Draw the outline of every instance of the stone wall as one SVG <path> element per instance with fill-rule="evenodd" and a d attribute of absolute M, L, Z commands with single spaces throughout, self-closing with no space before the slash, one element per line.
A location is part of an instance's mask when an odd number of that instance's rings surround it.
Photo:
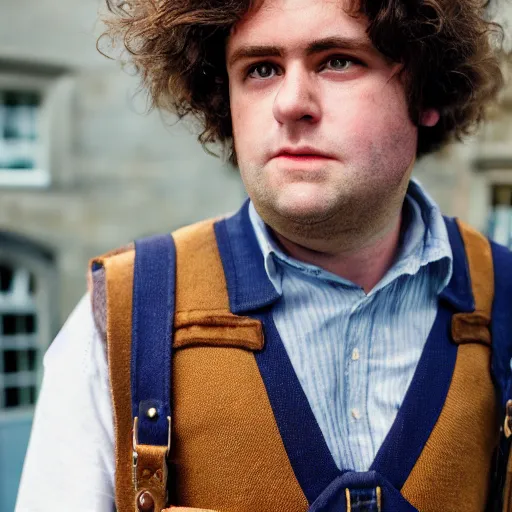
<path fill-rule="evenodd" d="M 238 208 L 245 196 L 237 171 L 205 152 L 184 124 L 163 120 L 157 112 L 145 115 L 145 96 L 136 94 L 138 81 L 121 70 L 118 64 L 98 55 L 95 47 L 97 2 L 80 0 L 64 2 L 49 0 L 25 0 L 22 4 L 15 0 L 3 0 L 0 9 L 0 84 L 3 75 L 13 72 L 28 79 L 42 75 L 49 84 L 44 109 L 47 131 L 43 136 L 49 148 L 50 187 L 41 188 L 0 188 L 0 229 L 24 236 L 49 248 L 55 255 L 58 280 L 58 293 L 55 325 L 59 327 L 85 290 L 87 261 L 91 257 L 144 235 L 169 231 L 186 224 Z"/>

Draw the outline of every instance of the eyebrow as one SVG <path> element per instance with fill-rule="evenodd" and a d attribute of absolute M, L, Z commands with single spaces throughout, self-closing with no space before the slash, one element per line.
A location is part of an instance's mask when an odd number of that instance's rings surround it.
<path fill-rule="evenodd" d="M 342 49 L 352 51 L 362 51 L 376 53 L 375 49 L 369 41 L 362 39 L 339 37 L 329 37 L 313 41 L 306 47 L 305 55 L 309 56 L 333 49 Z M 228 66 L 231 66 L 238 61 L 244 59 L 260 57 L 281 57 L 285 52 L 282 47 L 271 45 L 250 45 L 243 46 L 234 51 L 228 61 Z"/>

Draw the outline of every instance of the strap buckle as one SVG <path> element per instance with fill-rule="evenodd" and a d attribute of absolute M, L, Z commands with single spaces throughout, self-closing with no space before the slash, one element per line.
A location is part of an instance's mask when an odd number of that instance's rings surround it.
<path fill-rule="evenodd" d="M 382 512 L 382 491 L 380 486 L 378 486 L 374 489 L 375 491 L 375 500 L 374 504 L 376 504 L 378 512 Z M 347 508 L 347 512 L 356 512 L 352 510 L 353 506 L 350 490 L 351 489 L 347 488 L 345 490 Z M 355 502 L 353 507 L 358 510 L 360 507 Z"/>
<path fill-rule="evenodd" d="M 132 446 L 132 479 L 135 491 L 139 491 L 138 479 L 137 475 L 138 467 L 138 463 L 139 455 L 137 449 L 139 445 L 138 438 L 138 417 L 135 417 L 133 425 Z M 171 417 L 169 416 L 167 417 L 168 423 L 168 435 L 167 446 L 165 456 L 165 461 L 169 457 L 171 445 Z"/>
<path fill-rule="evenodd" d="M 134 419 L 133 428 L 132 433 L 133 431 L 132 444 L 133 451 L 134 457 L 134 466 L 136 461 L 137 448 L 139 444 L 138 441 L 138 419 L 137 415 Z M 167 415 L 168 425 L 168 438 L 167 445 L 166 456 L 169 456 L 170 452 L 171 444 L 171 417 Z"/>

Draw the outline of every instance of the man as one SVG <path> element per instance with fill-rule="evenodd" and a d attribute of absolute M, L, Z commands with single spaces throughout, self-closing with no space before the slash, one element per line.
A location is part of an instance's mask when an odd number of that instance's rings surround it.
<path fill-rule="evenodd" d="M 487 324 L 473 338 L 475 311 L 459 233 L 410 175 L 416 159 L 465 134 L 481 120 L 503 84 L 497 54 L 489 40 L 496 27 L 487 22 L 481 3 L 469 0 L 351 2 L 347 0 L 260 0 L 256 2 L 157 2 L 137 0 L 109 21 L 110 35 L 123 38 L 156 106 L 198 116 L 203 121 L 202 143 L 222 142 L 239 169 L 251 202 L 235 217 L 199 228 L 213 250 L 231 310 L 222 312 L 231 329 L 246 326 L 244 351 L 240 351 L 218 318 L 187 324 L 195 308 L 184 309 L 182 296 L 197 286 L 205 293 L 190 300 L 207 302 L 216 292 L 217 269 L 196 274 L 182 269 L 202 250 L 195 230 L 178 235 L 176 343 L 190 347 L 175 352 L 171 450 L 170 503 L 198 509 L 249 511 L 270 510 L 480 510 L 500 497 L 491 496 L 494 455 L 499 433 L 494 416 L 504 416 L 491 384 Z M 115 493 L 115 447 L 122 411 L 112 412 L 110 383 L 119 354 L 109 345 L 110 378 L 100 317 L 105 306 L 95 302 L 95 323 L 89 296 L 80 303 L 45 357 L 45 374 L 16 510 L 112 510 L 115 498 L 119 510 L 155 510 L 155 495 L 136 484 L 127 503 L 120 486 Z M 116 295 L 108 287 L 108 258 L 99 262 L 107 272 L 108 337 L 115 338 Z M 476 420 L 465 428 L 444 418 L 463 397 L 471 399 L 460 413 Z M 267 449 L 246 464 L 251 450 L 269 442 Z M 473 360 L 469 382 L 458 370 Z M 450 340 L 448 334 L 455 317 L 462 319 Z M 270 403 L 253 416 L 252 404 Z M 248 402 L 239 416 L 237 402 Z M 134 453 L 139 448 L 134 425 Z M 492 283 L 492 270 L 482 282 Z M 188 335 L 199 328 L 199 338 Z"/>

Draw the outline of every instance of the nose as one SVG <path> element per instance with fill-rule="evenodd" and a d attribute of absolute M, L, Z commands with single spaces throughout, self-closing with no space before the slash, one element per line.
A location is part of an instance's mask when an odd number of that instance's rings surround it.
<path fill-rule="evenodd" d="M 314 83 L 315 79 L 308 70 L 297 66 L 294 68 L 289 68 L 284 74 L 276 94 L 273 105 L 273 115 L 278 122 L 283 125 L 292 125 L 299 122 L 317 123 L 321 116 L 318 85 Z"/>

